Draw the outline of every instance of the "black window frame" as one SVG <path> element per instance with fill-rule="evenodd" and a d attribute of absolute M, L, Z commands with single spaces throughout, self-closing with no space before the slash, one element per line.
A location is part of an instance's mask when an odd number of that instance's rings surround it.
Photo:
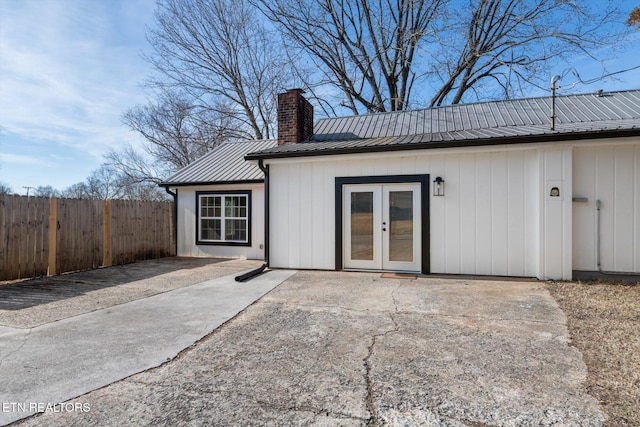
<path fill-rule="evenodd" d="M 252 244 L 252 190 L 209 190 L 205 191 L 196 191 L 196 218 L 195 237 L 197 245 L 232 246 L 243 246 L 250 247 Z M 225 197 L 235 195 L 247 197 L 247 241 L 245 242 L 219 240 L 221 241 L 200 240 L 201 223 L 201 217 L 200 200 L 202 196 L 218 196 Z M 222 209 L 224 209 L 224 203 L 222 203 Z M 224 232 L 220 233 L 224 235 Z"/>

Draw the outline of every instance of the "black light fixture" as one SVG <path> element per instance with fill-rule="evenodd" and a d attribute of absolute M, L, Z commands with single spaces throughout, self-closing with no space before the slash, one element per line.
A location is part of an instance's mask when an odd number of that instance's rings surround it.
<path fill-rule="evenodd" d="M 445 182 L 439 175 L 433 182 L 433 195 L 436 196 L 444 196 L 445 192 L 444 191 L 445 186 Z"/>

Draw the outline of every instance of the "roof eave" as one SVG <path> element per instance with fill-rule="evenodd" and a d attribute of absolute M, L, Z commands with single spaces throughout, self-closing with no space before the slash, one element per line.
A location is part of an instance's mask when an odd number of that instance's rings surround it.
<path fill-rule="evenodd" d="M 507 145 L 525 143 L 571 141 L 586 139 L 596 139 L 622 137 L 640 136 L 640 128 L 631 128 L 627 129 L 617 129 L 590 131 L 552 133 L 483 138 L 463 140 L 413 143 L 358 147 L 328 149 L 311 151 L 274 153 L 250 153 L 245 156 L 245 160 L 251 160 L 285 158 L 319 156 L 345 154 L 356 154 L 378 152 L 417 150 L 445 148 L 453 148 L 498 145 Z"/>
<path fill-rule="evenodd" d="M 163 182 L 157 185 L 164 188 L 173 187 L 198 186 L 209 185 L 223 185 L 246 184 L 255 184 L 264 183 L 264 179 L 255 179 L 251 180 L 240 180 L 218 181 L 205 181 L 183 182 Z"/>

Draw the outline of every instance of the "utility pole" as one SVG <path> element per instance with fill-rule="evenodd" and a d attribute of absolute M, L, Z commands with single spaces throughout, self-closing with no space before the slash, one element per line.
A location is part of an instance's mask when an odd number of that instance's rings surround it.
<path fill-rule="evenodd" d="M 556 75 L 551 78 L 550 86 L 551 92 L 551 107 L 550 126 L 550 130 L 555 130 L 556 109 L 555 105 L 556 97 L 556 90 L 560 87 L 555 85 L 562 77 L 558 75 Z"/>
<path fill-rule="evenodd" d="M 34 189 L 36 187 L 27 186 L 23 186 L 23 189 L 24 187 L 27 191 L 27 197 L 29 197 L 29 193 L 30 189 Z"/>

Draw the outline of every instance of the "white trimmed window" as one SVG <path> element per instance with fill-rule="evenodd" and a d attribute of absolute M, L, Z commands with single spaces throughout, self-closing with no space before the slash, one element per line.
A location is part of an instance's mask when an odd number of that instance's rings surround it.
<path fill-rule="evenodd" d="M 223 244 L 250 245 L 250 191 L 239 191 L 241 192 L 197 193 L 198 209 L 198 229 L 197 242 L 204 244 Z"/>

